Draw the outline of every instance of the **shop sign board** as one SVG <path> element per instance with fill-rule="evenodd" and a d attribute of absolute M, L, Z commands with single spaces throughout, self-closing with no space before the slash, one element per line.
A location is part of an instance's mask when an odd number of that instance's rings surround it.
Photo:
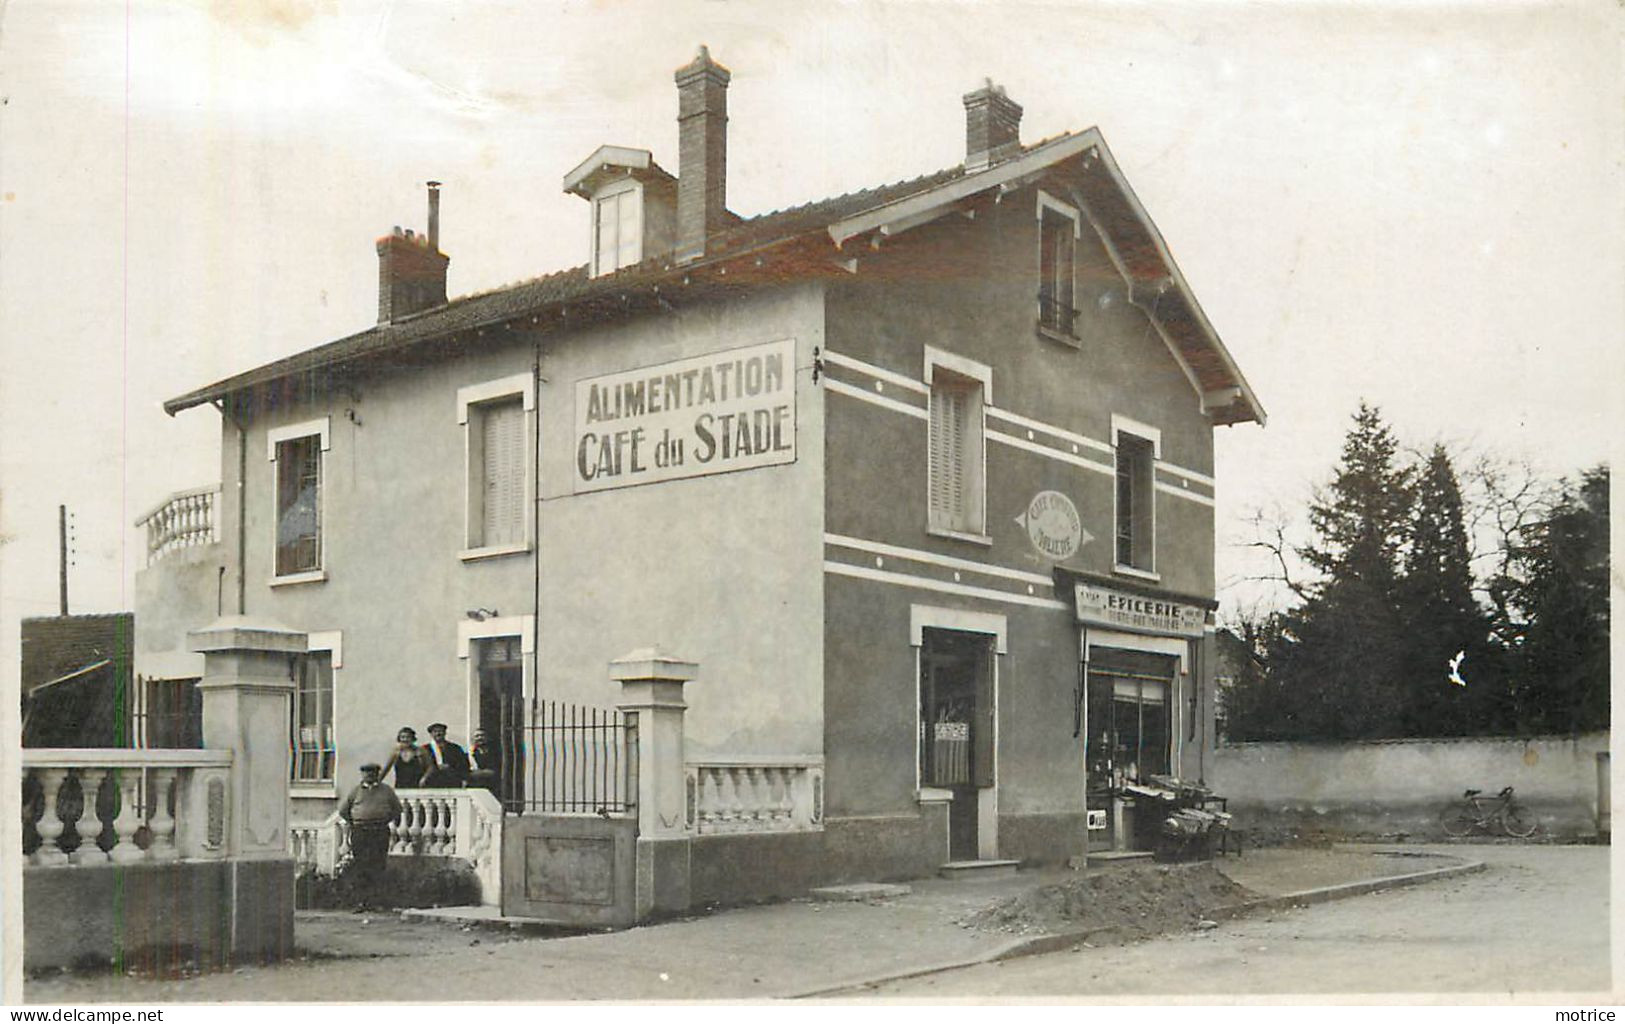
<path fill-rule="evenodd" d="M 1058 562 L 1065 562 L 1075 555 L 1081 545 L 1094 538 L 1082 527 L 1081 518 L 1075 504 L 1065 494 L 1049 489 L 1036 494 L 1016 521 L 1026 529 L 1030 541 L 1035 549 L 1046 558 Z"/>
<path fill-rule="evenodd" d="M 580 380 L 575 384 L 573 493 L 584 493 L 795 462 L 796 434 L 794 343 L 793 338 Z"/>
<path fill-rule="evenodd" d="M 1083 623 L 1101 625 L 1142 632 L 1200 637 L 1204 633 L 1205 612 L 1202 607 L 1162 598 L 1147 597 L 1110 588 L 1078 583 L 1075 588 L 1075 600 L 1078 620 Z"/>

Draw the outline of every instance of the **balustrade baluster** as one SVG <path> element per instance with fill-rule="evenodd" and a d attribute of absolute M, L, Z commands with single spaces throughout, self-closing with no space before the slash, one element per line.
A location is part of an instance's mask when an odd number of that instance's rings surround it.
<path fill-rule="evenodd" d="M 742 798 L 741 771 L 738 767 L 728 768 L 727 772 L 731 786 L 731 798 L 728 809 L 728 817 L 731 822 L 738 822 L 743 819 L 745 810 Z"/>
<path fill-rule="evenodd" d="M 713 831 L 721 819 L 722 810 L 721 787 L 722 783 L 719 770 L 708 766 L 700 767 L 700 803 L 698 815 L 701 831 Z"/>
<path fill-rule="evenodd" d="M 85 768 L 80 771 L 80 782 L 83 808 L 75 826 L 80 838 L 80 845 L 69 858 L 75 865 L 102 863 L 108 861 L 108 856 L 97 844 L 105 826 L 98 813 L 98 801 L 103 781 L 108 773 L 105 768 Z"/>
<path fill-rule="evenodd" d="M 751 767 L 746 770 L 750 796 L 747 815 L 749 819 L 759 822 L 767 820 L 771 817 L 770 802 L 771 796 L 765 768 L 759 767 Z"/>
<path fill-rule="evenodd" d="M 146 853 L 134 842 L 134 836 L 140 826 L 139 804 L 142 775 L 140 769 L 113 769 L 113 779 L 118 791 L 118 811 L 112 824 L 116 839 L 108 855 L 113 862 L 121 864 L 134 863 L 145 859 Z"/>
<path fill-rule="evenodd" d="M 174 768 L 157 768 L 152 770 L 152 808 L 147 820 L 152 837 L 148 854 L 150 859 L 157 861 L 172 861 L 180 858 L 174 842 L 175 820 L 169 810 L 169 799 L 177 774 Z"/>
<path fill-rule="evenodd" d="M 57 814 L 57 804 L 62 786 L 69 774 L 66 768 L 43 768 L 36 770 L 36 777 L 41 787 L 43 808 L 41 816 L 35 824 L 35 829 L 41 841 L 33 856 L 34 864 L 42 866 L 57 866 L 68 862 L 67 854 L 59 847 L 59 839 L 65 828 L 65 824 Z"/>
<path fill-rule="evenodd" d="M 408 829 L 408 848 L 406 852 L 415 855 L 421 851 L 421 844 L 424 830 L 426 803 L 422 798 L 415 798 L 405 803 L 410 812 L 410 823 Z"/>
<path fill-rule="evenodd" d="M 793 780 L 798 771 L 793 766 L 777 769 L 779 785 L 778 790 L 779 798 L 775 806 L 774 817 L 786 825 L 790 823 L 793 817 L 793 807 L 792 790 Z"/>
<path fill-rule="evenodd" d="M 444 797 L 438 801 L 437 844 L 436 854 L 449 857 L 455 850 L 454 798 Z"/>

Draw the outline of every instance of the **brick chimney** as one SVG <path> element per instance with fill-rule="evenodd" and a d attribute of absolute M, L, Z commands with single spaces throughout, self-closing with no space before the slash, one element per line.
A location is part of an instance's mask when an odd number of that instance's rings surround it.
<path fill-rule="evenodd" d="M 447 303 L 446 278 L 449 258 L 438 250 L 440 182 L 428 181 L 428 235 L 422 236 L 396 226 L 392 233 L 377 240 L 376 247 L 379 260 L 379 280 L 378 321 L 384 323 Z"/>
<path fill-rule="evenodd" d="M 679 157 L 677 195 L 676 261 L 681 263 L 704 256 L 708 240 L 722 228 L 725 215 L 726 187 L 726 91 L 732 74 L 711 59 L 708 49 L 702 44 L 694 60 L 674 73 L 679 97 Z"/>
<path fill-rule="evenodd" d="M 976 172 L 1020 151 L 1019 129 L 1023 108 L 1006 95 L 1003 88 L 986 79 L 983 87 L 963 96 L 966 113 L 966 172 Z"/>

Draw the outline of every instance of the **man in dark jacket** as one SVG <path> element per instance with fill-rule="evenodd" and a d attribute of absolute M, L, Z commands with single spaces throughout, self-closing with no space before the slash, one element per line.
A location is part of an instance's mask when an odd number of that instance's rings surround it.
<path fill-rule="evenodd" d="M 391 787 L 381 781 L 381 767 L 374 762 L 361 765 L 362 781 L 340 803 L 337 815 L 350 826 L 350 844 L 357 899 L 356 912 L 372 909 L 379 898 L 391 839 L 391 824 L 401 816 L 402 804 Z"/>
<path fill-rule="evenodd" d="M 429 765 L 421 784 L 426 788 L 461 788 L 469 772 L 469 760 L 464 748 L 446 739 L 447 725 L 437 722 L 428 727 L 430 742 L 423 747 L 429 756 Z"/>
<path fill-rule="evenodd" d="M 471 788 L 485 788 L 493 794 L 500 796 L 499 790 L 502 776 L 501 754 L 499 749 L 491 742 L 489 734 L 483 729 L 476 729 L 473 734 L 469 753 L 471 762 L 466 785 Z"/>

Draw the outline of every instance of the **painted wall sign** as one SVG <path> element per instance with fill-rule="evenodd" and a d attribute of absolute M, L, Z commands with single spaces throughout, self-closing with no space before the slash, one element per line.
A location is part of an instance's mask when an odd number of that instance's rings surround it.
<path fill-rule="evenodd" d="M 1064 562 L 1076 554 L 1080 546 L 1093 538 L 1082 526 L 1079 512 L 1070 498 L 1060 492 L 1045 490 L 1035 495 L 1024 512 L 1015 520 L 1026 529 L 1032 545 L 1045 557 L 1057 562 Z"/>
<path fill-rule="evenodd" d="M 1132 630 L 1200 637 L 1204 632 L 1205 612 L 1201 607 L 1159 598 L 1151 598 L 1112 589 L 1079 583 L 1074 589 L 1078 620 L 1083 623 L 1104 625 Z"/>
<path fill-rule="evenodd" d="M 796 438 L 794 340 L 784 340 L 581 380 L 575 384 L 574 494 L 794 462 Z"/>

